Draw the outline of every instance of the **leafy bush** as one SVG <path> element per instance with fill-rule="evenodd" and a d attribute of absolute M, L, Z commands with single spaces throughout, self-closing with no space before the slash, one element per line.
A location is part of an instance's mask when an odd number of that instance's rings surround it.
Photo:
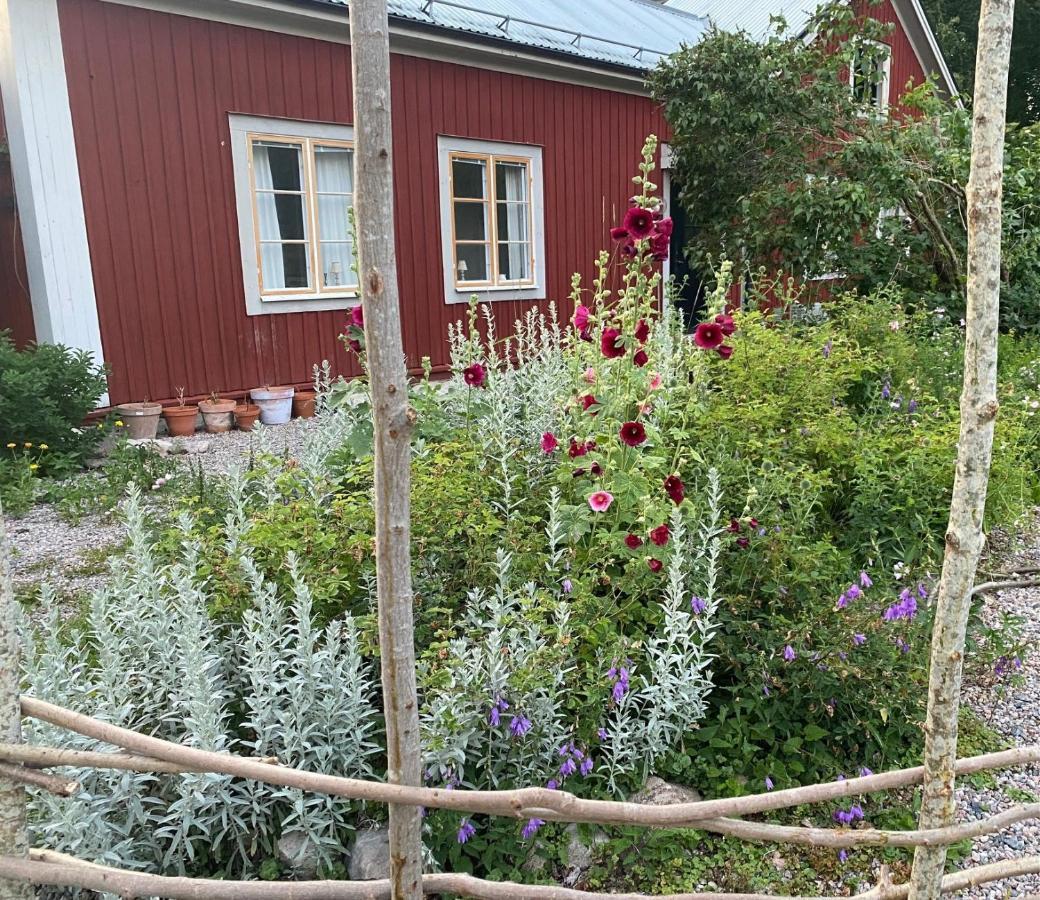
<path fill-rule="evenodd" d="M 83 462 L 100 437 L 93 429 L 81 427 L 87 414 L 94 409 L 107 388 L 104 370 L 94 364 L 90 353 L 52 344 L 33 344 L 22 350 L 17 350 L 8 332 L 0 332 L 0 446 L 38 447 L 45 444 L 50 450 L 38 460 L 41 471 L 51 474 L 68 474 Z"/>

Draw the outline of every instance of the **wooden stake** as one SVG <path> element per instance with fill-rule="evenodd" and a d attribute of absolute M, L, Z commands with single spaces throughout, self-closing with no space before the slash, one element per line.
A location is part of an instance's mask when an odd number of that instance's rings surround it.
<path fill-rule="evenodd" d="M 352 0 L 349 11 L 356 143 L 357 182 L 355 199 L 360 291 L 363 297 L 365 338 L 374 428 L 375 536 L 381 665 L 387 740 L 388 780 L 391 784 L 417 786 L 420 782 L 420 754 L 410 569 L 410 439 L 416 414 L 408 405 L 408 384 L 402 343 L 395 246 L 390 69 L 387 0 Z M 393 899 L 421 897 L 421 820 L 418 806 L 389 806 L 390 878 Z"/>
<path fill-rule="evenodd" d="M 960 408 L 961 420 L 956 469 L 932 642 L 924 764 L 926 773 L 919 828 L 939 828 L 954 821 L 954 777 L 965 636 L 978 563 L 984 543 L 983 520 L 992 454 L 994 422 L 998 409 L 996 390 L 1002 225 L 1001 218 L 1003 159 L 1008 72 L 1015 0 L 982 0 L 977 53 L 971 165 L 967 196 L 968 221 L 967 298 L 964 379 Z M 940 894 L 946 855 L 946 847 L 921 847 L 916 850 L 909 894 L 911 900 L 935 900 Z"/>

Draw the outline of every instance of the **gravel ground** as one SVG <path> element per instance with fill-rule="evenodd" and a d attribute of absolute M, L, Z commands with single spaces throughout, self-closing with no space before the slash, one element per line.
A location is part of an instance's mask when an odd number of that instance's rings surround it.
<path fill-rule="evenodd" d="M 178 459 L 200 460 L 207 473 L 225 473 L 234 466 L 243 466 L 247 463 L 250 447 L 263 440 L 270 451 L 280 454 L 284 452 L 290 455 L 298 453 L 302 446 L 307 432 L 316 426 L 316 420 L 298 418 L 285 425 L 262 427 L 256 432 L 244 432 L 236 430 L 217 435 L 198 432 L 190 438 L 174 439 L 176 443 L 182 443 L 189 452 Z"/>

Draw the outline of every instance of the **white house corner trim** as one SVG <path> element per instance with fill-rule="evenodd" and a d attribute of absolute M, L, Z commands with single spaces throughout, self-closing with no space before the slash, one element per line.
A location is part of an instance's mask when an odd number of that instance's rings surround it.
<path fill-rule="evenodd" d="M 100 329 L 58 15 L 57 0 L 0 0 L 0 78 L 13 178 L 22 235 L 37 341 L 62 344 L 90 352 L 97 364 L 104 364 Z"/>

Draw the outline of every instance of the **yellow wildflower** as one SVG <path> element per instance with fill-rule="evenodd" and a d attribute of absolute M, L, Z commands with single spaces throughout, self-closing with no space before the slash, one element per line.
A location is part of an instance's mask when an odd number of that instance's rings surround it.
<path fill-rule="evenodd" d="M 39 445 L 39 449 L 44 450 L 48 450 L 49 446 L 45 443 L 42 443 Z"/>
<path fill-rule="evenodd" d="M 32 442 L 24 442 L 23 446 L 27 449 L 32 448 L 33 445 Z"/>
<path fill-rule="evenodd" d="M 10 442 L 5 446 L 9 449 L 13 449 L 17 446 L 14 442 Z"/>
<path fill-rule="evenodd" d="M 123 427 L 124 425 L 123 421 L 121 420 L 116 420 L 115 425 L 117 427 Z"/>
<path fill-rule="evenodd" d="M 34 463 L 33 463 L 29 465 L 29 470 L 34 470 L 38 469 L 38 464 Z"/>

